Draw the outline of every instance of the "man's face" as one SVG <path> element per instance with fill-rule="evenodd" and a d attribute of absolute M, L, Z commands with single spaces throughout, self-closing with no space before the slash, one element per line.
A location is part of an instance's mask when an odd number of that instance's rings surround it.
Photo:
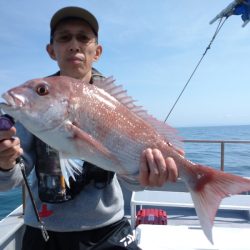
<path fill-rule="evenodd" d="M 53 43 L 47 46 L 47 50 L 51 58 L 57 61 L 58 65 L 60 69 L 61 75 L 65 75 L 80 79 L 91 76 L 91 70 L 93 62 L 97 61 L 101 54 L 102 50 L 101 46 L 97 44 L 96 37 L 93 32 L 89 25 L 82 20 L 78 19 L 69 19 L 71 20 L 66 20 L 59 23 L 53 35 Z"/>

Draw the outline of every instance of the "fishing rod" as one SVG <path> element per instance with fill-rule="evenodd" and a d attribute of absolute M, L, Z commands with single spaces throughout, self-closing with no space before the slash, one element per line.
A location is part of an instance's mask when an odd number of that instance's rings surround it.
<path fill-rule="evenodd" d="M 224 9 L 214 18 L 210 21 L 210 24 L 212 24 L 217 20 L 224 17 L 228 17 L 232 15 L 242 15 L 242 18 L 243 22 L 242 27 L 245 27 L 248 23 L 250 20 L 249 12 L 250 2 L 249 0 L 235 0 L 232 2 Z"/>
<path fill-rule="evenodd" d="M 167 121 L 170 115 L 181 97 L 197 70 L 211 46 L 222 27 L 229 16 L 234 15 L 241 15 L 242 19 L 244 23 L 243 23 L 242 27 L 246 26 L 250 20 L 250 0 L 235 0 L 231 3 L 210 21 L 210 24 L 212 24 L 219 19 L 219 22 L 216 28 L 214 35 L 213 35 L 211 40 L 205 50 L 195 67 L 193 71 L 184 86 L 173 105 L 172 106 L 164 121 L 164 123 Z"/>

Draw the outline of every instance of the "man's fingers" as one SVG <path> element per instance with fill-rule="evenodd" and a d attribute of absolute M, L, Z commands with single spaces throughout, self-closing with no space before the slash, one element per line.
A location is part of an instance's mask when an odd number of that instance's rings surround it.
<path fill-rule="evenodd" d="M 166 181 L 176 182 L 178 177 L 178 169 L 175 162 L 172 157 L 167 157 L 165 161 L 167 166 L 168 177 L 167 177 Z"/>
<path fill-rule="evenodd" d="M 154 187 L 155 186 L 160 186 L 164 185 L 165 182 L 169 181 L 174 182 L 177 180 L 178 176 L 178 169 L 176 163 L 173 158 L 169 157 L 165 158 L 160 150 L 155 148 L 154 149 L 148 148 L 149 149 L 145 149 L 141 155 L 140 167 L 139 178 L 141 185 Z M 180 152 L 181 155 L 184 152 Z"/>
<path fill-rule="evenodd" d="M 161 186 L 165 183 L 168 178 L 168 173 L 165 160 L 162 155 L 161 152 L 157 149 L 153 149 L 147 148 L 149 149 L 144 150 L 142 156 L 141 155 L 140 176 L 140 182 L 142 185 L 149 186 Z"/>
<path fill-rule="evenodd" d="M 168 178 L 168 171 L 166 163 L 164 158 L 161 152 L 157 149 L 153 149 L 152 151 L 154 159 L 155 165 L 155 169 L 156 167 L 158 171 L 158 175 L 153 176 L 152 178 L 156 178 L 153 180 L 155 184 L 156 183 L 157 186 L 161 186 L 165 183 Z"/>
<path fill-rule="evenodd" d="M 181 149 L 176 149 L 176 150 L 180 155 L 184 156 L 185 155 L 185 151 Z"/>
<path fill-rule="evenodd" d="M 145 151 L 145 155 L 148 168 L 149 173 L 148 176 L 148 181 L 150 186 L 158 186 L 158 181 L 160 173 L 159 169 L 158 168 L 157 164 L 155 160 L 155 155 L 157 155 L 157 153 L 155 149 L 146 149 Z"/>
<path fill-rule="evenodd" d="M 144 150 L 143 153 L 141 155 L 140 161 L 139 178 L 140 184 L 144 186 L 148 186 L 149 184 L 149 169 L 147 165 L 146 154 L 146 153 Z"/>
<path fill-rule="evenodd" d="M 0 168 L 5 169 L 7 169 L 6 170 L 11 168 L 14 167 L 16 160 L 19 157 L 23 154 L 23 150 L 21 147 L 19 138 L 10 138 L 12 139 L 7 139 L 0 141 Z"/>
<path fill-rule="evenodd" d="M 16 134 L 16 129 L 15 127 L 11 127 L 10 129 L 6 131 L 1 131 L 0 129 L 0 141 L 3 140 L 8 139 L 12 137 Z"/>
<path fill-rule="evenodd" d="M 14 149 L 18 147 L 20 147 L 20 139 L 16 137 L 17 138 L 6 139 L 0 142 L 0 153 L 1 155 L 5 153 L 4 152 L 8 150 L 13 148 Z"/>

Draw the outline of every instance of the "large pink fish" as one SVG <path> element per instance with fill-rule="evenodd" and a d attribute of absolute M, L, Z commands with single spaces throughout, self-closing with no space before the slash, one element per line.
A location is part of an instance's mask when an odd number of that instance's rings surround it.
<path fill-rule="evenodd" d="M 212 242 L 212 228 L 215 215 L 222 198 L 234 194 L 250 190 L 250 180 L 193 163 L 180 155 L 177 149 L 179 145 L 173 129 L 149 115 L 139 107 L 135 105 L 133 101 L 120 86 L 115 86 L 112 79 L 96 81 L 93 85 L 67 77 L 59 76 L 32 80 L 18 87 L 14 88 L 2 95 L 7 104 L 0 104 L 3 110 L 21 122 L 29 131 L 60 152 L 62 159 L 73 158 L 79 158 L 90 162 L 104 169 L 114 171 L 122 177 L 139 184 L 137 178 L 139 169 L 140 155 L 145 148 L 159 148 L 163 153 L 165 157 L 173 157 L 178 166 L 179 174 L 190 192 L 203 230 L 208 239 Z M 75 164 L 67 166 L 70 173 Z"/>

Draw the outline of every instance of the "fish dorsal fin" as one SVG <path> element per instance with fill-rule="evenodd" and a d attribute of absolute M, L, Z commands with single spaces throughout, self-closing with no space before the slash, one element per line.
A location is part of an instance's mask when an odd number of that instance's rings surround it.
<path fill-rule="evenodd" d="M 179 136 L 177 136 L 177 130 L 176 130 L 165 123 L 158 120 L 151 115 L 141 106 L 139 106 L 135 104 L 136 100 L 135 100 L 130 96 L 127 94 L 127 90 L 124 90 L 123 86 L 121 85 L 116 85 L 113 77 L 108 77 L 110 78 L 103 78 L 96 80 L 94 80 L 93 84 L 97 87 L 102 89 L 118 100 L 119 102 L 125 106 L 134 113 L 149 124 L 156 129 L 159 134 L 165 138 L 168 142 L 172 143 L 175 147 L 180 148 L 182 147 L 180 140 L 181 142 L 181 140 Z"/>

